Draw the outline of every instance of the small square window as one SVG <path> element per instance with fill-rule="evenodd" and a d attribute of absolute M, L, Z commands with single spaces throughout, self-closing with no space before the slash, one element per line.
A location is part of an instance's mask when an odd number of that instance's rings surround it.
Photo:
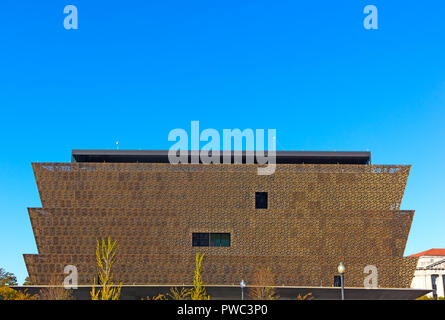
<path fill-rule="evenodd" d="M 204 247 L 209 246 L 209 233 L 193 233 L 192 236 L 192 244 L 193 246 Z"/>
<path fill-rule="evenodd" d="M 210 246 L 215 247 L 230 247 L 230 233 L 211 233 L 210 236 Z"/>
<path fill-rule="evenodd" d="M 256 192 L 255 197 L 255 208 L 258 209 L 267 209 L 268 207 L 268 193 L 266 192 Z"/>

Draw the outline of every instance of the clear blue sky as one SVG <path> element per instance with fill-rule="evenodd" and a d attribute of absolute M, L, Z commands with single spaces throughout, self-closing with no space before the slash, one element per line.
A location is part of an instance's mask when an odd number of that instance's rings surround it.
<path fill-rule="evenodd" d="M 26 207 L 41 206 L 30 162 L 69 162 L 71 149 L 113 149 L 118 139 L 122 149 L 166 149 L 172 145 L 167 139 L 169 131 L 175 128 L 189 129 L 191 120 L 199 120 L 202 128 L 277 129 L 278 150 L 371 150 L 374 164 L 411 164 L 412 168 L 402 206 L 416 211 L 405 255 L 436 247 L 445 247 L 444 151 L 445 81 L 445 1 L 438 1 L 331 1 L 228 0 L 184 1 L 72 1 L 2 0 L 0 6 L 0 101 L 1 115 L 0 138 L 0 266 L 16 274 L 21 283 L 27 274 L 22 254 L 37 252 Z M 63 29 L 63 7 L 69 4 L 77 5 L 79 12 L 79 30 Z M 379 10 L 379 30 L 365 30 L 363 8 L 368 4 L 375 4 Z"/>

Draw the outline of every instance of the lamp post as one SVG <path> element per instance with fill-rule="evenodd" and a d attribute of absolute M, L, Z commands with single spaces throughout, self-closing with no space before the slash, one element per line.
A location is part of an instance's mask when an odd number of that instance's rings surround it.
<path fill-rule="evenodd" d="M 244 300 L 244 287 L 246 287 L 246 285 L 244 281 L 245 280 L 241 280 L 240 284 L 241 290 L 241 300 Z"/>
<path fill-rule="evenodd" d="M 338 266 L 338 271 L 340 275 L 341 285 L 341 299 L 344 300 L 344 279 L 345 267 L 341 261 L 340 264 Z"/>

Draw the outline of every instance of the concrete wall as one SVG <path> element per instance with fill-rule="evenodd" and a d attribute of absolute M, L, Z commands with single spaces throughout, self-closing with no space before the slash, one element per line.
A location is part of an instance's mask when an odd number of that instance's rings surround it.
<path fill-rule="evenodd" d="M 432 290 L 432 282 L 431 275 L 437 275 L 439 276 L 436 281 L 437 293 L 438 297 L 445 297 L 445 284 L 443 278 L 445 275 L 445 262 L 439 266 L 428 268 L 428 266 L 436 262 L 444 260 L 445 256 L 423 256 L 419 258 L 417 269 L 411 284 L 411 288 L 424 289 L 428 289 Z M 429 293 L 428 296 L 433 297 L 433 293 Z"/>

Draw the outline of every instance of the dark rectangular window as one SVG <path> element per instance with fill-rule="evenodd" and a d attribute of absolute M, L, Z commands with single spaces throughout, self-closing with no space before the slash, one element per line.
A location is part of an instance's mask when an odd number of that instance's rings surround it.
<path fill-rule="evenodd" d="M 230 247 L 231 242 L 230 239 L 230 233 L 193 233 L 192 236 L 192 244 L 193 246 L 204 247 Z"/>
<path fill-rule="evenodd" d="M 445 275 L 443 275 L 442 278 L 443 291 L 444 297 L 445 295 Z"/>
<path fill-rule="evenodd" d="M 230 233 L 211 233 L 210 236 L 210 246 L 215 247 L 230 247 Z"/>
<path fill-rule="evenodd" d="M 193 233 L 192 236 L 192 245 L 195 246 L 201 247 L 204 246 L 204 247 L 209 246 L 209 233 Z"/>
<path fill-rule="evenodd" d="M 336 275 L 335 277 L 334 275 L 334 287 L 341 287 L 341 276 Z"/>
<path fill-rule="evenodd" d="M 443 287 L 444 297 L 445 295 L 445 275 L 442 275 Z"/>
<path fill-rule="evenodd" d="M 255 208 L 258 209 L 267 209 L 268 207 L 268 193 L 266 192 L 256 192 L 255 197 Z"/>
<path fill-rule="evenodd" d="M 436 301 L 437 299 L 437 279 L 440 277 L 437 275 L 432 275 L 431 278 L 432 283 L 433 297 Z"/>

